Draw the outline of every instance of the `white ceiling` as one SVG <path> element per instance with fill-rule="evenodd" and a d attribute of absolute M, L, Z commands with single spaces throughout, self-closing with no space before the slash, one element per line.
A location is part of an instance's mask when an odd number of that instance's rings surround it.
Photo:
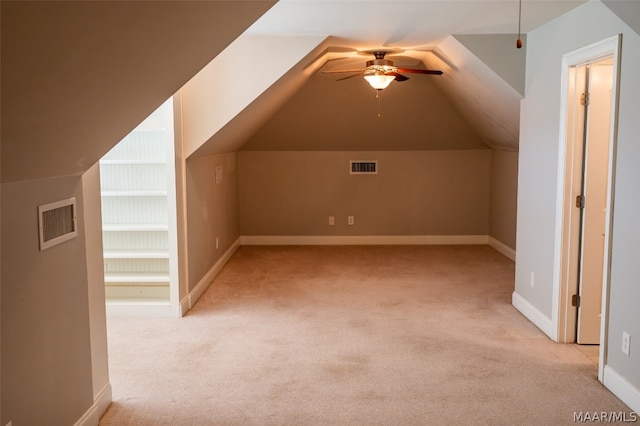
<path fill-rule="evenodd" d="M 451 34 L 514 34 L 518 32 L 518 0 L 426 0 L 422 1 L 310 0 L 281 0 L 247 30 L 253 35 L 316 35 L 331 36 L 341 39 L 342 45 L 361 50 L 383 47 L 392 47 L 406 49 L 430 50 L 436 47 Z M 586 0 L 522 0 L 522 33 L 528 32 L 582 4 Z"/>
<path fill-rule="evenodd" d="M 363 69 L 372 56 L 361 56 L 364 52 L 376 50 L 392 51 L 395 56 L 386 56 L 400 67 L 442 69 L 445 73 L 443 77 L 409 75 L 411 82 L 402 84 L 421 90 L 416 80 L 429 79 L 436 84 L 457 112 L 474 131 L 487 147 L 495 149 L 518 150 L 519 104 L 524 92 L 526 48 L 516 49 L 519 12 L 519 0 L 436 0 L 416 1 L 326 0 L 280 0 L 244 33 L 252 36 L 285 37 L 318 36 L 327 37 L 329 46 L 324 55 L 315 58 L 314 68 L 329 71 L 349 69 Z M 526 33 L 583 4 L 586 0 L 572 1 L 522 0 L 521 32 L 526 43 Z M 333 90 L 329 84 L 339 84 L 348 91 L 347 82 L 317 81 L 319 76 L 310 76 L 312 83 L 326 85 L 308 99 L 296 100 L 299 109 L 304 105 L 333 104 L 338 100 L 328 98 Z M 309 135 L 292 135 L 288 125 L 271 131 L 280 137 L 274 144 L 296 150 L 301 136 L 312 140 L 314 130 L 309 129 Z M 389 124 L 389 131 L 412 139 L 412 130 L 422 125 L 418 118 L 414 125 L 404 126 Z M 417 116 L 433 116 L 438 104 L 420 105 Z M 441 149 L 442 141 L 431 143 L 424 141 L 421 149 Z M 361 109 L 354 107 L 349 111 L 353 122 L 358 121 Z M 283 123 L 292 123 L 295 115 L 279 117 Z M 268 63 L 270 54 L 266 50 L 263 63 Z M 334 74 L 334 80 L 351 74 Z M 448 141 L 447 146 L 454 147 L 460 144 Z M 245 141 L 238 141 L 235 147 L 241 147 Z M 358 100 L 353 98 L 348 101 L 356 105 Z M 348 84 L 356 84 L 356 79 L 350 79 Z M 245 149 L 256 144 L 249 141 Z M 328 120 L 324 126 L 336 124 Z M 243 121 L 241 114 L 236 121 Z M 344 149 L 356 149 L 352 145 Z"/>

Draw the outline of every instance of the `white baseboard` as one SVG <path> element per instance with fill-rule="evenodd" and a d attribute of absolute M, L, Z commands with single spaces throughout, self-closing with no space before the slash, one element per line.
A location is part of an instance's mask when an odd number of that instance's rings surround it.
<path fill-rule="evenodd" d="M 614 369 L 607 365 L 605 365 L 603 378 L 604 376 L 603 384 L 615 395 L 635 412 L 640 414 L 640 390 L 635 387 L 617 373 Z"/>
<path fill-rule="evenodd" d="M 241 244 L 244 245 L 479 245 L 488 244 L 488 235 L 402 235 L 396 236 L 392 235 L 368 236 L 271 236 L 248 235 L 240 237 Z"/>
<path fill-rule="evenodd" d="M 94 426 L 99 424 L 99 420 L 109 407 L 112 401 L 112 389 L 110 383 L 107 383 L 99 393 L 94 398 L 94 403 L 76 423 L 74 426 Z"/>
<path fill-rule="evenodd" d="M 182 316 L 195 305 L 196 302 L 204 292 L 219 273 L 235 252 L 241 246 L 241 240 L 239 237 L 202 278 L 194 288 L 180 303 L 181 316 Z"/>
<path fill-rule="evenodd" d="M 528 319 L 549 337 L 556 342 L 557 338 L 555 330 L 552 320 L 546 316 L 530 303 L 520 295 L 514 291 L 512 295 L 512 305 Z"/>
<path fill-rule="evenodd" d="M 515 262 L 516 258 L 516 251 L 506 245 L 500 241 L 490 236 L 488 238 L 488 244 L 493 248 L 508 258 Z"/>

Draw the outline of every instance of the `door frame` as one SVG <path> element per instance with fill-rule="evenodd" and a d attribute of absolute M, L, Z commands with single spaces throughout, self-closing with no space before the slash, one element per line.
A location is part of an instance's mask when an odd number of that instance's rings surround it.
<path fill-rule="evenodd" d="M 576 308 L 571 306 L 571 296 L 575 288 L 570 279 L 570 270 L 574 253 L 571 242 L 575 237 L 575 226 L 571 227 L 571 213 L 574 208 L 573 194 L 570 188 L 573 176 L 573 134 L 568 122 L 573 112 L 572 97 L 575 93 L 570 80 L 572 69 L 609 58 L 613 58 L 613 73 L 607 193 L 607 215 L 605 227 L 605 243 L 603 265 L 602 314 L 600 336 L 600 351 L 598 377 L 601 382 L 607 353 L 606 345 L 608 317 L 611 240 L 613 221 L 615 171 L 617 144 L 617 112 L 619 89 L 620 55 L 622 39 L 622 33 L 593 44 L 563 55 L 562 62 L 559 155 L 556 227 L 556 254 L 554 269 L 554 283 L 552 319 L 553 329 L 557 331 L 557 342 L 574 343 L 576 336 Z"/>

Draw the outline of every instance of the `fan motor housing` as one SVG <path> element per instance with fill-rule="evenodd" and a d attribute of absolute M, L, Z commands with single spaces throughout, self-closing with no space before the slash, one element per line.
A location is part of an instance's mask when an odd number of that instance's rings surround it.
<path fill-rule="evenodd" d="M 393 61 L 389 60 L 381 59 L 376 59 L 374 60 L 370 60 L 366 62 L 366 66 L 369 67 L 393 67 Z"/>

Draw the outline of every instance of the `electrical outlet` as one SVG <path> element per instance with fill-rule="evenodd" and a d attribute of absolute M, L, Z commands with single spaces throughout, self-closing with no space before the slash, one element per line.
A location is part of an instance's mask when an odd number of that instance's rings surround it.
<path fill-rule="evenodd" d="M 530 272 L 530 277 L 529 282 L 531 287 L 534 287 L 535 283 L 535 276 L 534 272 Z"/>
<path fill-rule="evenodd" d="M 347 220 L 348 225 L 354 225 L 354 216 L 348 216 L 348 222 Z"/>
<path fill-rule="evenodd" d="M 328 223 L 331 226 L 335 225 L 335 217 L 333 216 L 329 216 Z"/>
<path fill-rule="evenodd" d="M 623 330 L 622 337 L 622 351 L 625 355 L 630 356 L 630 334 L 624 331 Z"/>

